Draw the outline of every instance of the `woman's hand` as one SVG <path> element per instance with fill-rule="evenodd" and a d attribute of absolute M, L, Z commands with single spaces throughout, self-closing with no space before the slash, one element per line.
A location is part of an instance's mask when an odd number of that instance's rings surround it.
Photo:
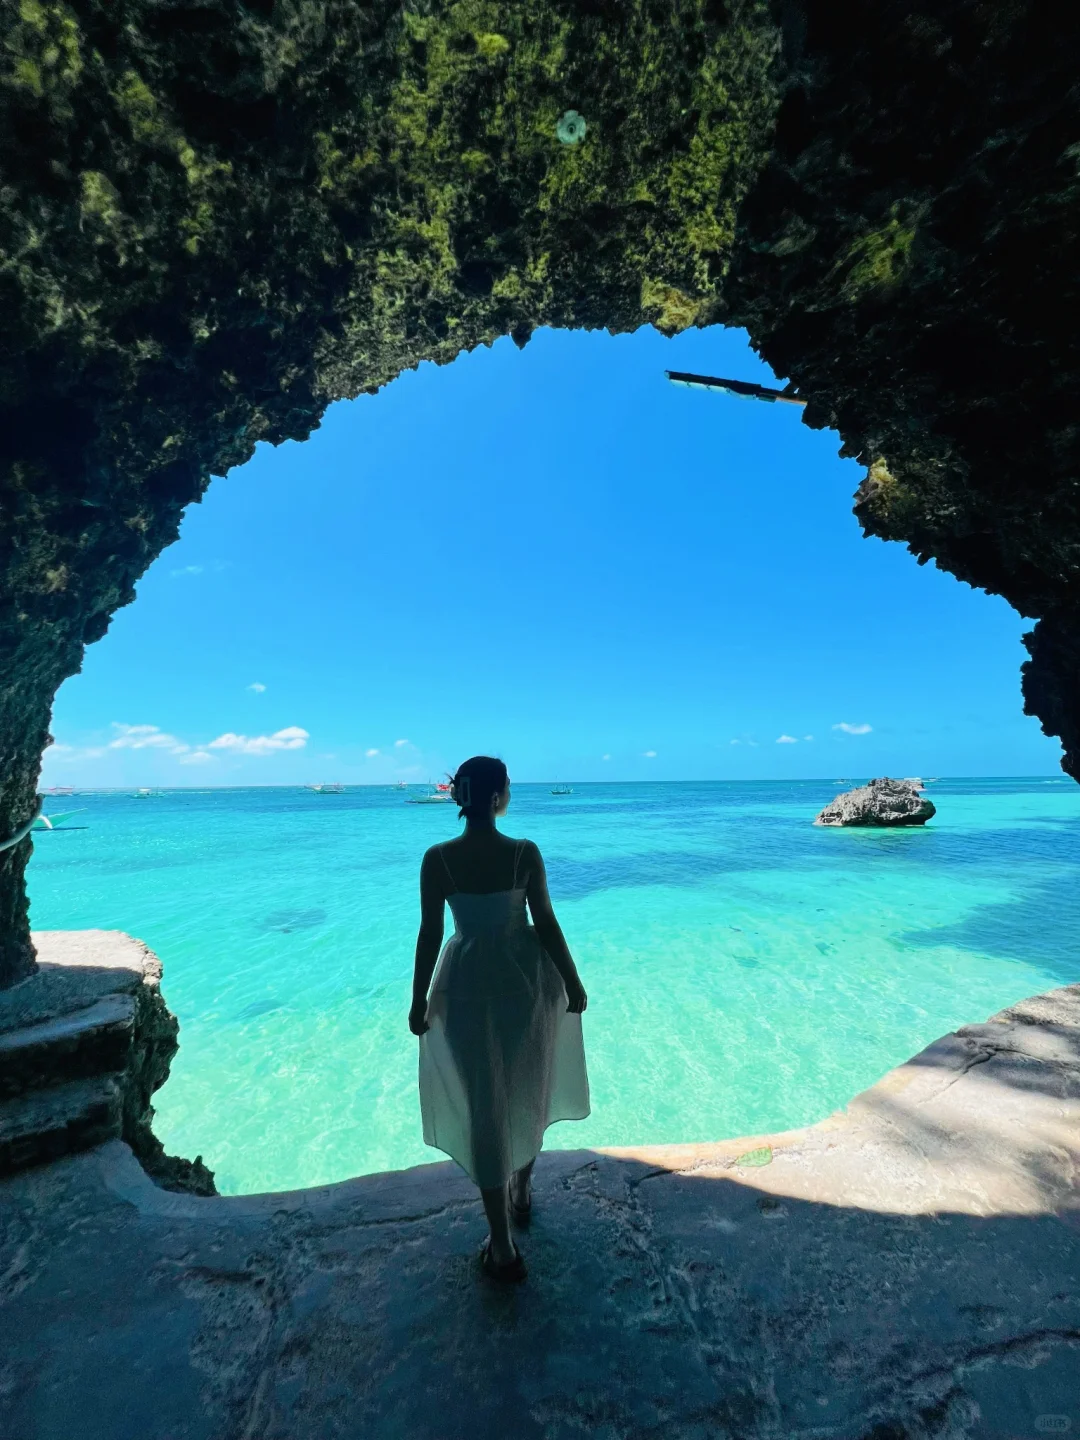
<path fill-rule="evenodd" d="M 588 998 L 586 992 L 579 979 L 575 979 L 565 985 L 568 999 L 567 1013 L 581 1014 L 586 1009 Z"/>
<path fill-rule="evenodd" d="M 427 999 L 418 999 L 413 1001 L 408 1020 L 410 1031 L 418 1038 L 430 1028 L 426 1019 Z"/>

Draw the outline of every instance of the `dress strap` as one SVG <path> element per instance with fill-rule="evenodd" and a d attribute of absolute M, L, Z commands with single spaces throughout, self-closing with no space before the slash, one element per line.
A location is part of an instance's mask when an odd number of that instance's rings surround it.
<path fill-rule="evenodd" d="M 526 842 L 523 840 L 517 842 L 515 849 L 515 855 L 512 888 L 518 888 L 518 873 L 521 856 Z"/>
<path fill-rule="evenodd" d="M 436 848 L 450 882 L 452 891 L 456 891 L 458 886 L 446 859 L 443 846 L 439 844 Z"/>

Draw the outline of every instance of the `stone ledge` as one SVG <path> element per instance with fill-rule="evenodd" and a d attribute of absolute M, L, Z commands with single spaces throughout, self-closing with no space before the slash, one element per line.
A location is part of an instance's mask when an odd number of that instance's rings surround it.
<path fill-rule="evenodd" d="M 178 1024 L 160 994 L 161 963 L 143 943 L 119 931 L 36 932 L 39 971 L 0 996 L 0 1175 L 122 1136 L 158 1183 L 213 1194 L 212 1174 L 200 1163 L 168 1158 L 152 1131 L 152 1095 L 164 1082 L 177 1047 Z"/>
<path fill-rule="evenodd" d="M 700 1144 L 611 1148 L 602 1152 L 677 1173 L 728 1175 L 768 1192 L 811 1201 L 899 1213 L 1051 1214 L 1080 1208 L 1080 984 L 1049 992 L 998 1013 L 984 1024 L 964 1027 L 939 1039 L 852 1100 L 846 1108 L 805 1129 Z M 766 1147 L 773 1161 L 763 1168 L 738 1166 L 738 1157 Z"/>
<path fill-rule="evenodd" d="M 124 1069 L 131 1044 L 136 1010 L 133 996 L 114 992 L 81 1009 L 17 1029 L 0 1032 L 0 1098 L 10 1097 L 59 1083 L 61 1077 L 76 1078 Z"/>
<path fill-rule="evenodd" d="M 104 1143 L 122 1135 L 122 1075 L 107 1074 L 53 1086 L 0 1103 L 0 1175 L 8 1174 Z"/>
<path fill-rule="evenodd" d="M 162 972 L 161 962 L 144 943 L 122 932 L 90 929 L 77 931 L 36 931 L 32 936 L 40 968 L 32 975 L 8 990 L 0 990 L 0 1034 L 78 1011 L 104 997 L 117 994 L 133 994 L 142 987 L 159 988 Z"/>

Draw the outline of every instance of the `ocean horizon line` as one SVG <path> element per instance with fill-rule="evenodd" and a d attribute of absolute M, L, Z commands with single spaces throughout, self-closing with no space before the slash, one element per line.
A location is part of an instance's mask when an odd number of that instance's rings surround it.
<path fill-rule="evenodd" d="M 719 785 L 748 785 L 864 783 L 875 774 L 869 771 L 850 776 L 785 777 L 719 778 L 686 777 L 677 779 L 567 779 L 511 780 L 518 787 L 555 785 L 600 787 L 604 786 Z M 129 794 L 138 789 L 151 789 L 159 793 L 212 793 L 247 790 L 305 790 L 314 788 L 312 782 L 250 782 L 232 785 L 182 785 L 132 782 L 112 786 L 71 784 L 46 787 L 38 793 L 47 797 L 54 791 L 70 790 L 78 794 Z M 964 773 L 926 777 L 931 783 L 977 780 L 1024 781 L 1047 780 L 1069 783 L 1071 777 L 1062 773 L 1004 774 Z M 402 789 L 402 780 L 368 781 L 344 781 L 334 781 L 347 789 Z M 404 781 L 406 788 L 425 788 L 434 783 L 430 781 Z M 921 777 L 895 776 L 900 779 Z"/>

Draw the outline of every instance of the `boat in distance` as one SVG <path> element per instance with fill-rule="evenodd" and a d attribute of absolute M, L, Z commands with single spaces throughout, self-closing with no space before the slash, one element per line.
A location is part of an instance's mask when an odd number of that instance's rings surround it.
<path fill-rule="evenodd" d="M 454 803 L 450 790 L 450 786 L 446 784 L 431 785 L 430 791 L 427 795 L 409 796 L 404 803 L 421 805 Z"/>
<path fill-rule="evenodd" d="M 62 823 L 77 814 L 84 812 L 85 807 L 76 810 L 48 815 L 40 814 L 33 820 L 32 831 L 51 831 L 63 827 Z M 84 827 L 72 827 L 76 828 L 86 828 Z"/>

